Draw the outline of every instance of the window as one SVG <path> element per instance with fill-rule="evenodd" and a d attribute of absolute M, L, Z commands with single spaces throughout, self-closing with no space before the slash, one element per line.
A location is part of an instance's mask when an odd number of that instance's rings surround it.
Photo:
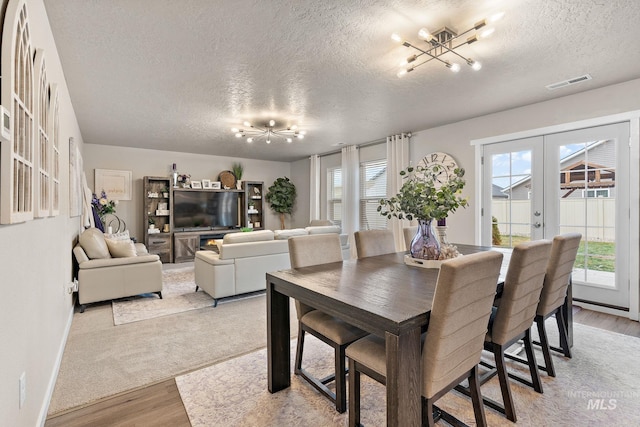
<path fill-rule="evenodd" d="M 360 165 L 360 230 L 383 229 L 387 229 L 387 218 L 382 216 L 377 210 L 379 204 L 379 200 L 386 197 L 387 189 L 387 164 L 386 159 L 363 162 Z"/>
<path fill-rule="evenodd" d="M 50 89 L 47 77 L 46 68 L 43 50 L 37 48 L 35 60 L 36 81 L 38 82 L 37 89 L 37 101 L 36 128 L 38 149 L 36 155 L 37 172 L 36 191 L 36 217 L 45 217 L 51 215 L 51 163 L 50 159 L 51 149 L 49 134 L 49 115 Z"/>
<path fill-rule="evenodd" d="M 52 159 L 51 178 L 51 215 L 55 216 L 59 214 L 60 206 L 60 158 L 59 135 L 59 104 L 57 86 L 53 83 L 51 87 L 50 116 L 50 129 L 49 133 L 51 141 L 51 155 Z"/>
<path fill-rule="evenodd" d="M 609 198 L 610 196 L 610 192 L 608 188 L 604 189 L 600 189 L 582 190 L 582 197 L 585 198 Z"/>
<path fill-rule="evenodd" d="M 342 220 L 341 216 L 342 204 L 342 173 L 341 168 L 331 168 L 327 170 L 327 187 L 328 191 L 327 196 L 327 219 L 331 221 L 335 224 L 341 226 Z"/>

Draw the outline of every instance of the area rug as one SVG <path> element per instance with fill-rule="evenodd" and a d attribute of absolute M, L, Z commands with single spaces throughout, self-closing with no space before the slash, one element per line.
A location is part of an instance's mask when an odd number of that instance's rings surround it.
<path fill-rule="evenodd" d="M 163 270 L 162 275 L 163 284 L 162 299 L 156 294 L 151 293 L 119 299 L 112 302 L 113 320 L 115 325 L 120 325 L 198 309 L 213 305 L 213 298 L 201 290 L 195 291 L 196 287 L 193 266 L 185 268 Z"/>
<path fill-rule="evenodd" d="M 84 313 L 75 312 L 48 412 L 51 415 L 87 405 L 111 396 L 145 386 L 262 348 L 266 347 L 266 296 L 262 294 L 256 297 L 229 301 L 214 308 L 210 306 L 204 308 L 122 325 L 114 326 L 111 303 L 91 305 Z M 292 338 L 297 332 L 297 322 L 294 314 L 291 321 Z M 292 300 L 291 312 L 295 313 Z"/>
<path fill-rule="evenodd" d="M 577 324 L 574 326 L 575 340 L 572 359 L 554 357 L 558 377 L 552 378 L 542 374 L 544 394 L 538 394 L 530 388 L 512 381 L 511 389 L 514 396 L 519 426 L 577 426 L 594 425 L 605 426 L 640 425 L 640 393 L 637 388 L 640 372 L 637 356 L 640 351 L 640 339 Z M 254 427 L 282 425 L 329 426 L 347 426 L 348 414 L 338 414 L 332 404 L 294 374 L 291 387 L 274 394 L 267 392 L 267 351 L 263 349 L 175 378 L 192 427 L 249 425 Z M 362 424 L 369 426 L 382 426 L 386 424 L 385 400 L 385 387 L 363 376 L 362 393 Z M 331 372 L 332 351 L 329 347 L 310 337 L 305 342 L 305 366 L 313 367 L 318 375 Z M 470 425 L 475 425 L 471 404 L 468 398 L 453 392 L 440 399 L 438 405 Z M 497 412 L 487 408 L 485 412 L 489 426 L 514 426 Z M 482 387 L 482 394 L 501 400 L 497 376 Z M 524 366 L 508 362 L 511 369 L 524 373 Z M 295 339 L 290 350 L 293 358 L 295 350 Z"/>

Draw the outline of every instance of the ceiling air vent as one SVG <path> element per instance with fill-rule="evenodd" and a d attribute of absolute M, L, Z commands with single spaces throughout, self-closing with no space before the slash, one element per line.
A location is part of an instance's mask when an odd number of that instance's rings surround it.
<path fill-rule="evenodd" d="M 580 76 L 547 85 L 546 88 L 549 90 L 554 90 L 571 85 L 579 83 L 584 81 L 591 80 L 592 78 L 589 74 L 585 74 L 585 75 Z"/>

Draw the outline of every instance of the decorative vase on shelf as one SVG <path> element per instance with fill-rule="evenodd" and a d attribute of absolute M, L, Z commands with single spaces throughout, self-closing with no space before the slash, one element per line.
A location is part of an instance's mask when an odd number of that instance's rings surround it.
<path fill-rule="evenodd" d="M 238 180 L 236 182 L 236 188 L 237 190 L 241 190 L 242 188 L 242 181 Z"/>
<path fill-rule="evenodd" d="M 411 257 L 428 260 L 438 260 L 440 255 L 440 244 L 434 233 L 432 226 L 433 219 L 427 219 L 425 220 L 419 219 L 417 232 L 412 240 L 410 249 Z"/>

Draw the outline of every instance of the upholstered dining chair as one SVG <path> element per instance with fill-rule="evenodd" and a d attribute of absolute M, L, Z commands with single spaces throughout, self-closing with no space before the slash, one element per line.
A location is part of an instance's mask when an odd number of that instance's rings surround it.
<path fill-rule="evenodd" d="M 389 230 L 367 230 L 365 231 L 357 231 L 354 233 L 354 237 L 357 255 L 358 258 L 362 258 L 392 253 L 396 253 L 393 231 Z"/>
<path fill-rule="evenodd" d="M 346 367 L 345 350 L 348 345 L 360 338 L 364 337 L 367 333 L 359 329 L 297 300 L 295 302 L 298 321 L 298 336 L 294 372 L 303 378 L 334 403 L 338 412 L 343 413 L 346 409 Z M 295 269 L 328 263 L 343 262 L 339 234 L 319 234 L 291 237 L 288 240 L 291 267 Z M 318 379 L 302 368 L 302 363 L 305 333 L 308 332 L 335 349 L 335 370 L 333 375 L 323 379 Z M 335 393 L 325 385 L 335 380 Z"/>
<path fill-rule="evenodd" d="M 486 405 L 505 414 L 510 421 L 516 422 L 516 412 L 509 383 L 509 377 L 532 387 L 539 393 L 543 392 L 530 334 L 544 281 L 546 268 L 550 255 L 552 242 L 548 240 L 538 240 L 518 244 L 513 250 L 506 275 L 502 295 L 498 306 L 494 307 L 489 324 L 489 330 L 485 338 L 484 349 L 492 352 L 495 360 L 495 367 L 480 377 L 481 385 L 497 374 L 499 379 L 503 405 L 486 397 L 482 399 Z M 531 381 L 513 374 L 508 374 L 505 363 L 505 351 L 519 340 L 523 341 L 530 373 Z M 489 366 L 483 362 L 483 366 Z"/>
<path fill-rule="evenodd" d="M 410 252 L 411 246 L 412 238 L 416 235 L 418 228 L 417 224 L 416 226 L 412 226 L 403 228 L 403 232 L 406 250 Z"/>
<path fill-rule="evenodd" d="M 478 378 L 478 367 L 494 298 L 503 254 L 489 251 L 445 261 L 441 266 L 436 286 L 427 332 L 423 335 L 421 383 L 423 406 L 423 424 L 434 425 L 434 403 L 463 380 L 469 379 L 475 419 L 478 426 L 485 426 L 486 422 Z M 348 346 L 346 353 L 349 359 L 349 426 L 360 425 L 360 374 L 364 373 L 382 384 L 386 384 L 386 365 L 385 342 L 383 338 L 370 335 Z M 462 423 L 452 415 L 440 410 L 442 418 L 451 424 Z"/>
<path fill-rule="evenodd" d="M 540 339 L 540 343 L 546 366 L 540 368 L 546 371 L 549 376 L 555 377 L 555 370 L 551 356 L 551 349 L 561 352 L 564 356 L 570 358 L 571 353 L 567 337 L 567 326 L 564 320 L 564 303 L 568 286 L 571 280 L 571 275 L 582 235 L 578 233 L 568 233 L 554 237 L 549 262 L 546 269 L 546 273 L 536 314 L 535 319 Z M 550 347 L 545 328 L 545 320 L 554 314 L 559 332 L 560 348 Z"/>

